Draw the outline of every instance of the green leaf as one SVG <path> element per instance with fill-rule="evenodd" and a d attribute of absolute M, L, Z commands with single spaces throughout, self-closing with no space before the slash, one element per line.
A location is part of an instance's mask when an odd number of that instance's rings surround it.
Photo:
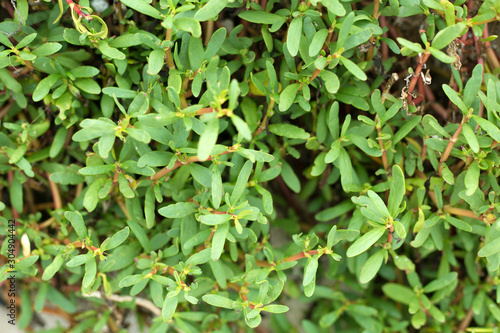
<path fill-rule="evenodd" d="M 150 54 L 148 58 L 148 68 L 147 73 L 151 75 L 155 75 L 159 73 L 163 67 L 164 63 L 165 50 L 153 50 Z"/>
<path fill-rule="evenodd" d="M 380 157 L 383 154 L 381 149 L 376 147 L 371 147 L 367 139 L 359 135 L 353 134 L 354 133 L 350 133 L 344 136 L 352 142 L 365 153 L 370 156 Z"/>
<path fill-rule="evenodd" d="M 96 279 L 97 267 L 95 258 L 94 260 L 90 260 L 85 263 L 85 273 L 82 280 L 82 291 L 89 291 L 89 290 L 93 285 Z"/>
<path fill-rule="evenodd" d="M 339 34 L 337 41 L 336 51 L 338 51 L 343 47 L 346 40 L 347 40 L 348 36 L 351 32 L 351 28 L 354 21 L 354 17 L 355 15 L 354 11 L 351 11 L 345 18 L 340 29 Z"/>
<path fill-rule="evenodd" d="M 301 184 L 299 179 L 295 173 L 292 168 L 287 162 L 283 161 L 282 163 L 281 175 L 285 183 L 290 189 L 296 193 L 300 193 L 301 188 Z"/>
<path fill-rule="evenodd" d="M 498 237 L 493 240 L 487 243 L 479 250 L 478 255 L 480 257 L 487 257 L 495 254 L 499 252 L 500 252 L 500 237 Z"/>
<path fill-rule="evenodd" d="M 212 202 L 215 209 L 219 209 L 221 201 L 224 194 L 224 190 L 222 182 L 221 173 L 219 168 L 217 164 L 213 164 L 212 169 L 212 183 L 211 192 Z"/>
<path fill-rule="evenodd" d="M 318 266 L 318 255 L 314 255 L 310 257 L 307 260 L 304 271 L 303 281 L 302 286 L 306 286 L 313 282 L 315 279 Z"/>
<path fill-rule="evenodd" d="M 51 279 L 58 272 L 62 265 L 64 261 L 63 254 L 59 254 L 54 258 L 53 262 L 46 267 L 42 275 L 42 280 L 47 281 Z"/>
<path fill-rule="evenodd" d="M 50 145 L 49 157 L 53 158 L 57 156 L 61 151 L 65 143 L 68 131 L 65 127 L 60 127 L 57 131 L 55 135 L 51 147 Z"/>
<path fill-rule="evenodd" d="M 386 230 L 386 228 L 382 226 L 383 227 L 378 227 L 368 232 L 361 237 L 352 244 L 347 251 L 346 255 L 349 257 L 353 257 L 359 255 L 367 250 L 376 242 L 382 237 Z"/>
<path fill-rule="evenodd" d="M 220 49 L 226 37 L 227 31 L 224 27 L 219 29 L 213 33 L 207 46 L 205 51 L 203 60 L 209 60 L 213 58 L 217 53 Z M 242 13 L 244 12 L 239 12 Z"/>
<path fill-rule="evenodd" d="M 334 94 L 339 90 L 340 86 L 340 82 L 337 75 L 334 73 L 327 70 L 322 70 L 320 73 L 320 77 L 324 80 L 325 86 L 328 92 Z"/>
<path fill-rule="evenodd" d="M 477 140 L 477 138 L 474 132 L 466 122 L 462 126 L 462 132 L 466 140 L 474 152 L 477 153 L 479 152 L 479 144 Z"/>
<path fill-rule="evenodd" d="M 346 11 L 344 7 L 340 4 L 339 0 L 322 0 L 321 2 L 328 10 L 329 11 L 337 16 L 344 16 L 346 13 Z"/>
<path fill-rule="evenodd" d="M 335 224 L 330 230 L 327 237 L 327 248 L 330 249 L 331 249 L 331 247 L 335 245 L 335 239 L 337 228 L 337 227 Z"/>
<path fill-rule="evenodd" d="M 472 117 L 474 121 L 479 124 L 482 129 L 486 131 L 491 138 L 498 142 L 500 142 L 500 129 L 489 121 L 483 118 L 473 115 Z"/>
<path fill-rule="evenodd" d="M 99 197 L 98 194 L 101 189 L 103 184 L 105 180 L 103 178 L 99 179 L 94 182 L 88 187 L 83 200 L 83 206 L 90 212 L 94 211 L 99 201 Z"/>
<path fill-rule="evenodd" d="M 477 96 L 481 86 L 483 79 L 483 67 L 480 63 L 474 67 L 471 78 L 468 80 L 463 93 L 463 102 L 469 109 L 472 105 Z"/>
<path fill-rule="evenodd" d="M 256 185 L 255 188 L 256 189 L 258 193 L 262 195 L 262 202 L 264 210 L 268 215 L 272 214 L 274 209 L 273 204 L 273 199 L 271 194 L 269 191 L 258 185 Z"/>
<path fill-rule="evenodd" d="M 440 61 L 444 63 L 451 63 L 455 61 L 455 58 L 450 56 L 439 50 L 433 47 L 429 47 L 428 49 L 433 56 Z"/>
<path fill-rule="evenodd" d="M 165 207 L 160 208 L 158 211 L 159 214 L 168 218 L 181 218 L 189 215 L 194 213 L 198 211 L 198 208 L 196 204 L 191 202 L 177 202 L 179 203 L 169 205 Z"/>
<path fill-rule="evenodd" d="M 459 97 L 457 92 L 453 90 L 449 85 L 443 84 L 442 86 L 443 90 L 450 100 L 453 103 L 459 107 L 461 111 L 465 114 L 467 113 L 468 109 L 460 97 Z"/>
<path fill-rule="evenodd" d="M 161 13 L 156 9 L 144 1 L 142 0 L 121 0 L 121 4 L 122 3 L 131 8 L 141 13 L 152 17 L 156 19 L 161 19 L 162 17 Z"/>
<path fill-rule="evenodd" d="M 228 309 L 232 309 L 233 307 L 233 301 L 230 299 L 226 297 L 218 295 L 210 294 L 202 296 L 203 301 L 213 306 L 220 307 Z"/>
<path fill-rule="evenodd" d="M 97 68 L 90 66 L 81 66 L 71 70 L 69 73 L 76 78 L 90 78 L 100 73 L 100 72 Z"/>
<path fill-rule="evenodd" d="M 294 83 L 289 85 L 281 92 L 279 100 L 279 111 L 284 112 L 284 111 L 288 111 L 292 105 L 296 97 L 300 87 L 300 83 Z"/>
<path fill-rule="evenodd" d="M 117 98 L 127 98 L 132 99 L 136 97 L 138 93 L 135 91 L 127 89 L 115 87 L 106 87 L 102 89 L 103 94 L 105 94 L 111 97 L 115 96 Z"/>
<path fill-rule="evenodd" d="M 198 10 L 194 16 L 194 19 L 200 21 L 200 22 L 207 21 L 207 20 L 215 18 L 227 5 L 228 4 L 228 0 L 209 0 L 207 4 L 199 10 Z"/>
<path fill-rule="evenodd" d="M 107 238 L 101 245 L 100 247 L 101 251 L 107 251 L 115 248 L 122 244 L 128 237 L 130 232 L 130 231 L 129 227 L 126 227 L 121 230 L 117 232 L 112 236 Z"/>
<path fill-rule="evenodd" d="M 46 42 L 36 49 L 32 51 L 32 54 L 38 57 L 45 57 L 53 54 L 59 51 L 62 47 L 62 45 L 56 42 Z"/>
<path fill-rule="evenodd" d="M 178 303 L 178 301 L 179 295 L 176 295 L 172 297 L 165 297 L 163 304 L 161 313 L 163 321 L 165 322 L 169 322 L 173 319 L 172 318 L 175 313 Z"/>
<path fill-rule="evenodd" d="M 316 56 L 321 50 L 325 42 L 328 35 L 328 29 L 320 29 L 320 30 L 316 32 L 309 46 L 309 56 L 312 57 Z"/>
<path fill-rule="evenodd" d="M 412 51 L 419 53 L 424 53 L 425 51 L 420 44 L 411 42 L 403 38 L 399 38 L 398 36 L 397 40 L 400 44 L 409 49 Z"/>
<path fill-rule="evenodd" d="M 393 147 L 400 141 L 407 136 L 420 121 L 423 118 L 420 116 L 414 116 L 404 123 L 404 124 L 394 135 L 392 139 L 392 143 Z"/>
<path fill-rule="evenodd" d="M 392 179 L 390 183 L 389 195 L 388 200 L 388 207 L 390 214 L 394 218 L 396 218 L 399 212 L 399 208 L 403 199 L 404 195 L 406 191 L 405 179 L 404 174 L 402 170 L 398 165 L 394 165 L 392 169 Z"/>
<path fill-rule="evenodd" d="M 438 121 L 431 115 L 428 114 L 423 117 L 422 122 L 424 129 L 428 135 L 440 135 L 446 138 L 450 138 L 450 134 L 438 123 Z"/>
<path fill-rule="evenodd" d="M 229 231 L 229 223 L 227 222 L 222 224 L 217 225 L 214 235 L 212 239 L 211 254 L 211 258 L 213 261 L 217 261 L 219 259 L 224 248 L 226 237 Z"/>
<path fill-rule="evenodd" d="M 456 280 L 458 276 L 458 272 L 451 272 L 447 274 L 446 274 L 439 278 L 427 284 L 423 289 L 425 293 L 430 293 L 444 288 L 452 283 Z"/>
<path fill-rule="evenodd" d="M 342 63 L 347 69 L 350 72 L 356 77 L 360 80 L 365 81 L 367 80 L 367 77 L 363 70 L 360 69 L 355 63 L 348 59 L 342 56 L 341 55 L 340 60 Z"/>
<path fill-rule="evenodd" d="M 472 228 L 470 224 L 462 220 L 455 218 L 451 216 L 447 216 L 445 217 L 446 221 L 447 221 L 458 229 L 460 229 L 468 232 L 472 232 L 473 229 Z"/>
<path fill-rule="evenodd" d="M 94 257 L 93 253 L 92 252 L 88 252 L 88 253 L 82 255 L 78 255 L 74 257 L 69 261 L 66 264 L 67 267 L 75 267 L 80 266 L 84 264 Z"/>
<path fill-rule="evenodd" d="M 466 27 L 466 22 L 458 22 L 460 23 L 450 26 L 449 26 L 442 30 L 437 33 L 432 41 L 432 47 L 437 49 L 441 49 L 447 46 L 454 40 L 462 35 L 462 33 Z"/>
<path fill-rule="evenodd" d="M 201 36 L 201 26 L 198 20 L 194 19 L 195 18 L 181 17 L 177 17 L 176 15 L 173 22 L 176 27 L 184 31 L 191 33 L 192 36 L 198 38 Z M 161 52 L 164 54 L 164 51 Z"/>
<path fill-rule="evenodd" d="M 206 215 L 201 215 L 197 218 L 204 224 L 213 226 L 214 225 L 219 225 L 227 222 L 231 220 L 232 219 L 232 215 L 228 214 L 210 214 Z"/>
<path fill-rule="evenodd" d="M 72 211 L 68 211 L 64 213 L 64 215 L 69 222 L 70 220 L 70 222 L 74 229 L 79 239 L 85 239 L 87 236 L 87 229 L 82 216 L 79 211 L 70 212 Z"/>
<path fill-rule="evenodd" d="M 219 119 L 215 117 L 210 119 L 205 127 L 203 132 L 200 137 L 198 145 L 197 154 L 198 158 L 202 161 L 206 160 L 209 158 L 217 140 L 219 128 Z"/>
<path fill-rule="evenodd" d="M 249 178 L 252 172 L 253 164 L 251 161 L 246 161 L 242 168 L 241 169 L 231 195 L 230 202 L 235 205 L 243 194 L 247 186 Z"/>
<path fill-rule="evenodd" d="M 289 52 L 292 57 L 293 57 L 297 56 L 299 48 L 299 45 L 302 34 L 302 27 L 303 25 L 302 16 L 298 16 L 293 19 L 290 24 L 287 34 L 287 39 L 286 44 Z"/>
<path fill-rule="evenodd" d="M 118 286 L 121 288 L 132 286 L 144 279 L 144 275 L 142 274 L 134 274 L 136 275 L 131 275 L 124 278 L 119 282 Z"/>
<path fill-rule="evenodd" d="M 43 99 L 50 91 L 50 90 L 55 83 L 60 79 L 60 75 L 58 74 L 50 74 L 50 75 L 40 81 L 35 89 L 32 96 L 33 100 L 33 101 L 37 102 Z"/>
<path fill-rule="evenodd" d="M 238 16 L 242 19 L 249 22 L 259 24 L 266 24 L 271 25 L 281 18 L 282 16 L 275 14 L 262 11 L 250 10 L 243 10 L 238 13 Z"/>
<path fill-rule="evenodd" d="M 139 241 L 139 242 L 146 252 L 151 252 L 152 250 L 151 244 L 147 235 L 144 229 L 140 224 L 135 221 L 131 220 L 128 220 L 127 223 L 130 228 L 136 237 Z"/>
<path fill-rule="evenodd" d="M 500 322 L 500 309 L 498 305 L 494 302 L 487 296 L 485 298 L 485 304 L 486 306 L 497 322 Z"/>
<path fill-rule="evenodd" d="M 11 74 L 8 70 L 4 68 L 0 68 L 0 82 L 3 82 L 6 88 L 16 93 L 21 93 L 23 88 L 23 87 L 17 80 L 13 78 Z M 35 99 L 35 93 L 40 94 L 37 90 L 42 89 L 46 90 L 45 94 L 38 100 L 40 100 L 49 92 L 51 87 L 55 84 L 60 76 L 57 74 L 52 74 L 50 75 L 39 83 L 33 95 Z M 50 87 L 41 87 L 40 84 L 45 80 L 46 84 L 50 84 Z M 57 77 L 57 79 L 53 80 L 54 77 Z M 52 79 L 47 79 L 50 77 Z"/>
<path fill-rule="evenodd" d="M 102 52 L 102 54 L 112 59 L 122 60 L 126 59 L 126 55 L 117 49 L 110 46 L 109 45 L 106 41 L 100 40 L 97 45 L 98 49 Z M 143 3 L 142 0 L 136 0 L 138 1 L 132 0 L 127 0 L 127 2 L 139 3 Z"/>
<path fill-rule="evenodd" d="M 292 139 L 302 139 L 304 140 L 309 138 L 310 134 L 306 132 L 303 128 L 290 124 L 281 123 L 279 124 L 272 124 L 268 126 L 269 131 L 279 136 L 283 136 Z"/>
<path fill-rule="evenodd" d="M 74 81 L 75 86 L 87 93 L 97 95 L 101 93 L 101 89 L 99 84 L 95 81 L 93 79 L 87 78 L 82 78 Z"/>
<path fill-rule="evenodd" d="M 247 123 L 242 119 L 236 115 L 232 114 L 231 119 L 233 123 L 238 131 L 238 132 L 245 140 L 250 141 L 252 140 L 252 133 Z"/>
<path fill-rule="evenodd" d="M 284 313 L 288 311 L 289 309 L 288 307 L 284 305 L 274 304 L 270 304 L 265 306 L 262 308 L 262 311 L 264 311 L 272 313 Z"/>
<path fill-rule="evenodd" d="M 385 295 L 394 300 L 397 302 L 404 304 L 409 305 L 410 301 L 415 294 L 414 293 L 411 289 L 405 286 L 394 283 L 387 283 L 382 286 L 382 290 Z"/>
<path fill-rule="evenodd" d="M 359 281 L 363 284 L 368 282 L 372 280 L 376 275 L 382 265 L 384 258 L 386 250 L 384 249 L 380 249 L 368 259 L 362 267 L 359 277 Z"/>
<path fill-rule="evenodd" d="M 131 188 L 128 180 L 126 179 L 124 174 L 119 172 L 118 177 L 119 189 L 122 194 L 125 198 L 130 198 L 128 199 L 135 197 L 134 191 Z"/>
<path fill-rule="evenodd" d="M 469 167 L 466 173 L 464 181 L 466 189 L 466 196 L 470 196 L 474 194 L 477 189 L 479 185 L 479 180 L 480 170 L 478 161 L 474 161 Z"/>

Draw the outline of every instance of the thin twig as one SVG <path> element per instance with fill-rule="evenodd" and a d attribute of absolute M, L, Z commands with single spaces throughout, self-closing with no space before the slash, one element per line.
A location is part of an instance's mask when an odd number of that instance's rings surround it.
<path fill-rule="evenodd" d="M 161 316 L 161 309 L 157 307 L 154 303 L 146 299 L 140 297 L 124 296 L 112 294 L 105 298 L 114 302 L 135 302 L 135 304 L 143 308 L 148 310 L 156 316 Z M 84 297 L 92 297 L 104 299 L 102 292 L 96 291 L 91 294 L 87 295 L 83 294 Z"/>

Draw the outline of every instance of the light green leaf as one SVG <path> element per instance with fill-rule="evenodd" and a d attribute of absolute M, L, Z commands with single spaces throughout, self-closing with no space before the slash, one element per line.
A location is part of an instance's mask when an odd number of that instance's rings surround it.
<path fill-rule="evenodd" d="M 215 117 L 210 119 L 205 127 L 204 131 L 201 135 L 199 140 L 197 154 L 198 158 L 202 161 L 206 160 L 209 158 L 217 140 L 219 128 L 219 119 Z"/>
<path fill-rule="evenodd" d="M 194 19 L 200 21 L 200 22 L 207 21 L 207 20 L 215 18 L 227 5 L 228 4 L 228 0 L 209 0 L 201 9 L 197 11 L 194 17 Z"/>
<path fill-rule="evenodd" d="M 316 273 L 318 266 L 318 255 L 314 255 L 310 257 L 307 260 L 304 271 L 303 281 L 302 286 L 306 286 L 313 282 L 314 278 L 315 280 Z"/>
<path fill-rule="evenodd" d="M 365 234 L 357 240 L 351 245 L 347 251 L 346 255 L 349 257 L 353 257 L 358 255 L 364 252 L 369 249 L 372 245 L 382 237 L 386 230 L 386 228 L 382 226 L 374 229 Z"/>
<path fill-rule="evenodd" d="M 400 44 L 409 49 L 415 52 L 420 53 L 424 53 L 425 51 L 420 44 L 411 42 L 403 38 L 399 38 L 398 36 L 397 40 Z"/>
<path fill-rule="evenodd" d="M 304 140 L 309 138 L 310 134 L 306 132 L 303 128 L 290 124 L 281 123 L 279 124 L 272 124 L 268 126 L 269 131 L 277 135 L 287 137 L 291 139 L 302 139 Z"/>
<path fill-rule="evenodd" d="M 235 205 L 243 194 L 247 186 L 249 178 L 252 172 L 253 164 L 251 161 L 246 161 L 242 168 L 241 169 L 231 195 L 230 202 Z"/>
<path fill-rule="evenodd" d="M 72 211 L 68 211 L 64 213 L 64 215 L 69 222 L 70 220 L 70 222 L 74 229 L 79 239 L 85 239 L 87 235 L 87 229 L 82 216 L 79 211 L 70 212 Z"/>
<path fill-rule="evenodd" d="M 302 35 L 302 27 L 303 25 L 302 16 L 298 16 L 293 19 L 290 24 L 287 34 L 287 39 L 286 44 L 289 52 L 292 57 L 295 57 L 298 53 L 300 40 Z"/>
<path fill-rule="evenodd" d="M 443 84 L 442 86 L 443 90 L 450 100 L 453 103 L 458 106 L 463 113 L 466 114 L 468 110 L 466 106 L 460 97 L 459 97 L 457 92 L 453 90 L 449 85 Z"/>
<path fill-rule="evenodd" d="M 301 184 L 299 179 L 295 173 L 292 168 L 287 162 L 283 161 L 282 160 L 283 165 L 282 163 L 281 175 L 285 183 L 290 189 L 296 193 L 299 193 L 301 189 Z"/>
<path fill-rule="evenodd" d="M 328 35 L 328 29 L 320 29 L 320 30 L 316 32 L 309 46 L 309 56 L 311 57 L 315 56 L 319 53 L 323 46 L 325 42 Z"/>
<path fill-rule="evenodd" d="M 455 281 L 458 277 L 458 273 L 456 272 L 451 272 L 447 274 L 446 274 L 439 278 L 427 284 L 423 289 L 425 293 L 428 293 L 436 291 L 444 288 Z"/>
<path fill-rule="evenodd" d="M 201 36 L 201 26 L 198 20 L 194 19 L 195 18 L 181 17 L 177 17 L 176 15 L 173 22 L 176 27 L 184 31 L 191 33 L 192 36 L 198 38 Z"/>
<path fill-rule="evenodd" d="M 498 142 L 500 142 L 500 129 L 489 121 L 483 118 L 473 115 L 472 117 L 474 121 L 479 124 L 482 129 L 486 131 L 491 138 Z"/>
<path fill-rule="evenodd" d="M 487 257 L 491 255 L 493 255 L 499 252 L 500 252 L 500 237 L 498 237 L 493 240 L 487 243 L 479 250 L 478 255 L 480 257 Z"/>
<path fill-rule="evenodd" d="M 213 261 L 217 261 L 219 259 L 222 252 L 224 248 L 226 237 L 229 231 L 229 223 L 228 222 L 221 224 L 217 225 L 214 235 L 212 239 L 211 254 L 211 258 Z"/>
<path fill-rule="evenodd" d="M 363 284 L 368 282 L 372 280 L 376 275 L 382 265 L 384 259 L 384 255 L 386 251 L 385 249 L 380 249 L 368 259 L 362 267 L 359 277 L 359 281 Z"/>
<path fill-rule="evenodd" d="M 233 308 L 233 301 L 230 299 L 226 297 L 218 295 L 213 294 L 210 294 L 202 296 L 203 301 L 213 306 L 231 309 Z"/>
<path fill-rule="evenodd" d="M 293 83 L 288 86 L 281 92 L 279 100 L 279 111 L 283 112 L 288 110 L 292 105 L 296 97 L 300 87 L 300 83 Z"/>
<path fill-rule="evenodd" d="M 239 12 L 238 16 L 242 19 L 249 22 L 253 23 L 262 24 L 267 24 L 271 25 L 281 18 L 282 16 L 275 14 L 262 11 L 250 10 L 244 10 Z"/>
<path fill-rule="evenodd" d="M 462 33 L 466 27 L 466 22 L 458 22 L 460 23 L 450 26 L 449 26 L 442 30 L 437 33 L 432 41 L 432 47 L 437 49 L 441 49 L 447 46 L 454 40 L 462 35 Z"/>
<path fill-rule="evenodd" d="M 58 272 L 62 265 L 64 261 L 63 254 L 59 254 L 54 258 L 53 262 L 46 267 L 42 275 L 42 280 L 47 281 L 51 279 Z"/>
<path fill-rule="evenodd" d="M 476 153 L 478 153 L 479 149 L 479 144 L 477 140 L 477 138 L 474 132 L 466 122 L 462 126 L 462 132 L 465 138 L 472 150 Z"/>
<path fill-rule="evenodd" d="M 210 214 L 206 215 L 201 215 L 197 218 L 204 224 L 213 226 L 214 225 L 219 225 L 227 222 L 231 220 L 232 219 L 232 215 L 228 214 Z"/>
<path fill-rule="evenodd" d="M 181 218 L 189 215 L 194 213 L 198 211 L 198 208 L 196 204 L 191 202 L 177 202 L 179 203 L 169 205 L 165 207 L 160 208 L 158 211 L 159 214 L 168 218 Z"/>
<path fill-rule="evenodd" d="M 350 72 L 356 77 L 360 80 L 365 81 L 367 80 L 367 77 L 363 70 L 360 69 L 355 63 L 350 60 L 346 58 L 341 56 L 340 59 L 342 63 L 347 69 Z"/>
<path fill-rule="evenodd" d="M 176 295 L 172 297 L 165 297 L 161 313 L 163 321 L 165 322 L 169 322 L 173 319 L 172 318 L 175 313 L 178 303 L 178 301 L 179 295 Z"/>
<path fill-rule="evenodd" d="M 161 13 L 158 10 L 142 0 L 121 0 L 121 4 L 122 3 L 131 8 L 141 13 L 152 17 L 156 19 L 161 19 L 162 17 Z"/>
<path fill-rule="evenodd" d="M 392 179 L 390 183 L 390 187 L 388 201 L 388 207 L 390 214 L 393 218 L 396 218 L 399 212 L 399 207 L 403 199 L 404 195 L 406 191 L 405 179 L 404 174 L 402 170 L 398 165 L 394 165 L 392 169 Z"/>
<path fill-rule="evenodd" d="M 464 181 L 466 189 L 466 196 L 470 196 L 474 194 L 479 185 L 479 180 L 480 170 L 478 161 L 474 161 L 469 167 L 466 173 Z"/>

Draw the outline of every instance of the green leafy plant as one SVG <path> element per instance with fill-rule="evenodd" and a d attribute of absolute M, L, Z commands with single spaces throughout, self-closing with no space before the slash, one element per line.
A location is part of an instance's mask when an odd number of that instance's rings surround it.
<path fill-rule="evenodd" d="M 16 272 L 19 327 L 34 329 L 34 313 L 54 312 L 70 320 L 70 332 L 126 331 L 123 310 L 130 309 L 149 332 L 271 331 L 276 332 L 416 332 L 497 332 L 500 319 L 500 185 L 500 105 L 500 65 L 494 49 L 500 9 L 497 1 L 395 0 L 367 2 L 328 0 L 302 2 L 252 1 L 120 0 L 97 13 L 95 2 L 66 0 L 30 2 L 21 0 L 5 4 L 11 17 L 0 24 L 0 166 L 2 193 L 0 205 L 2 230 L 0 284 Z M 9 221 L 15 220 L 15 252 L 8 240 Z M 15 253 L 15 264 L 9 264 L 9 253 Z"/>

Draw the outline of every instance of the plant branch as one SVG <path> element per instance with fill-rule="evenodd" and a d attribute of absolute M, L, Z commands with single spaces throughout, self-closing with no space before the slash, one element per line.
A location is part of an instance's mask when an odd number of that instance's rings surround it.
<path fill-rule="evenodd" d="M 103 296 L 101 292 L 96 291 L 88 295 L 84 294 L 81 296 L 88 297 L 93 297 L 97 298 L 106 299 L 115 302 L 133 302 L 144 309 L 148 310 L 156 316 L 161 316 L 161 309 L 157 307 L 154 303 L 146 299 L 140 297 L 124 296 L 112 294 L 108 296 Z"/>
<path fill-rule="evenodd" d="M 197 156 L 191 156 L 182 161 L 180 160 L 176 161 L 173 167 L 171 168 L 166 167 L 156 173 L 152 176 L 151 175 L 151 180 L 156 181 L 157 181 L 168 174 L 181 166 L 189 164 L 195 162 L 202 162 L 212 160 L 212 156 L 211 156 L 204 160 L 200 160 Z M 216 155 L 216 156 L 220 156 L 226 154 L 234 152 L 239 148 L 238 144 L 231 147 L 226 151 L 222 153 Z"/>

